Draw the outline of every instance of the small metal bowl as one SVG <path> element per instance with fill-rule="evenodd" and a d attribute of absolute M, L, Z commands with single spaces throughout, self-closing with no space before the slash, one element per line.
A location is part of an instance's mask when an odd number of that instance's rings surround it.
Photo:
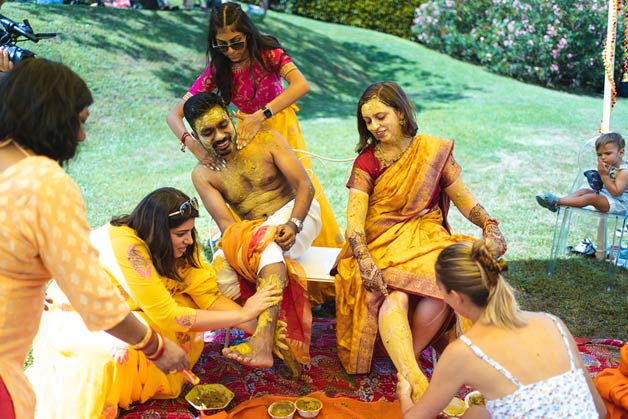
<path fill-rule="evenodd" d="M 271 404 L 268 409 L 268 413 L 272 419 L 292 419 L 296 411 L 296 406 L 292 401 L 286 400 L 281 400 Z"/>
<path fill-rule="evenodd" d="M 304 418 L 313 418 L 317 416 L 320 412 L 323 406 L 322 402 L 318 399 L 311 397 L 303 397 L 296 400 L 295 404 L 299 415 Z"/>
<path fill-rule="evenodd" d="M 467 407 L 468 408 L 474 405 L 485 407 L 485 400 L 483 395 L 478 391 L 472 391 L 466 395 L 464 400 Z"/>

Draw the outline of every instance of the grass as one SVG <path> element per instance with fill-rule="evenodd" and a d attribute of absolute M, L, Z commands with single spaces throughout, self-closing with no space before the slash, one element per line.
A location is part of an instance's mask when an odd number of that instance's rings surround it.
<path fill-rule="evenodd" d="M 602 98 L 597 95 L 578 95 L 533 86 L 502 77 L 390 35 L 270 12 L 266 18 L 252 16 L 262 32 L 277 34 L 311 84 L 313 91 L 300 101 L 299 117 L 310 151 L 334 158 L 351 157 L 357 140 L 355 106 L 360 94 L 370 82 L 391 79 L 400 83 L 416 104 L 421 131 L 456 140 L 455 156 L 464 169 L 463 178 L 482 204 L 498 219 L 509 244 L 510 280 L 520 292 L 520 300 L 525 308 L 552 312 L 564 318 L 575 335 L 628 340 L 628 271 L 620 269 L 607 293 L 607 263 L 575 257 L 560 258 L 556 275 L 545 275 L 555 217 L 535 203 L 534 195 L 543 190 L 566 194 L 577 172 L 576 157 L 581 142 L 596 135 L 602 115 Z M 56 38 L 22 46 L 48 58 L 64 62 L 84 77 L 96 97 L 88 124 L 88 141 L 67 169 L 83 190 L 91 226 L 98 226 L 115 214 L 127 212 L 148 192 L 160 186 L 173 186 L 194 194 L 188 173 L 196 162 L 190 153 L 180 153 L 178 143 L 165 124 L 165 117 L 203 69 L 207 16 L 201 9 L 163 12 L 7 3 L 1 12 L 16 21 L 27 17 L 37 32 L 59 32 Z M 344 216 L 347 194 L 345 185 L 350 163 L 330 164 L 325 183 L 326 193 L 342 227 L 346 224 Z M 628 101 L 620 98 L 612 116 L 611 129 L 628 135 Z M 480 232 L 453 210 L 451 221 L 457 232 L 478 236 Z M 594 235 L 594 226 L 585 226 L 572 235 L 573 246 L 581 238 Z M 200 238 L 208 238 L 208 216 L 199 221 Z"/>

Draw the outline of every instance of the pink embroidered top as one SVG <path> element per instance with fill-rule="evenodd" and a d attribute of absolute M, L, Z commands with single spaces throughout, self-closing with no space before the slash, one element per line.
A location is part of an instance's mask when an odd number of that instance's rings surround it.
<path fill-rule="evenodd" d="M 262 56 L 271 72 L 264 70 L 259 62 L 253 62 L 253 77 L 251 77 L 250 66 L 232 65 L 233 83 L 233 93 L 232 102 L 242 112 L 250 114 L 265 106 L 276 97 L 284 91 L 281 78 L 285 78 L 288 73 L 296 68 L 290 57 L 281 49 L 263 51 Z M 190 96 L 203 91 L 211 91 L 217 87 L 211 73 L 212 67 L 211 62 L 204 72 L 198 78 L 188 92 Z M 271 71 L 275 68 L 279 68 L 278 74 Z"/>

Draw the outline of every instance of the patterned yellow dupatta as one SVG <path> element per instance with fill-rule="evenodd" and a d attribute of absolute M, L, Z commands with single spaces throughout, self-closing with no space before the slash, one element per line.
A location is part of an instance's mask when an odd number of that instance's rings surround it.
<path fill-rule="evenodd" d="M 433 201 L 434 194 L 438 192 L 437 188 L 444 168 L 453 150 L 453 142 L 435 137 L 423 134 L 415 137 L 410 145 L 398 161 L 394 163 L 376 179 L 373 191 L 369 199 L 369 208 L 366 220 L 365 230 L 368 243 L 376 239 L 393 226 L 412 221 L 424 211 L 429 203 Z M 448 210 L 449 199 L 446 199 L 444 211 Z"/>

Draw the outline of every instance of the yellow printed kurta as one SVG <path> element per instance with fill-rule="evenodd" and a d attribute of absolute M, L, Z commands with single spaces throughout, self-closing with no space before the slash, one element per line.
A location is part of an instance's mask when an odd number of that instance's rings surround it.
<path fill-rule="evenodd" d="M 56 162 L 46 157 L 34 156 L 23 159 L 0 173 L 0 280 L 0 374 L 13 400 L 18 419 L 29 419 L 33 417 L 35 405 L 35 395 L 23 371 L 23 365 L 39 325 L 40 316 L 43 310 L 46 285 L 53 275 L 76 309 L 78 322 L 85 328 L 84 321 L 91 330 L 108 329 L 116 325 L 129 313 L 129 309 L 100 267 L 97 252 L 89 241 L 89 226 L 85 218 L 85 207 L 78 187 Z M 64 333 L 71 333 L 72 329 L 64 328 Z"/>
<path fill-rule="evenodd" d="M 140 352 L 133 350 L 125 344 L 107 336 L 88 334 L 75 323 L 75 313 L 59 307 L 46 315 L 46 328 L 41 330 L 36 341 L 33 364 L 36 386 L 46 392 L 46 397 L 38 406 L 38 417 L 50 419 L 89 418 L 113 419 L 117 416 L 118 406 L 126 408 L 133 402 L 144 402 L 150 398 L 174 398 L 179 396 L 184 379 L 181 374 L 164 374 Z M 106 270 L 112 281 L 127 298 L 127 303 L 135 314 L 141 317 L 157 331 L 177 343 L 185 350 L 192 366 L 198 359 L 203 349 L 203 333 L 189 331 L 195 322 L 197 309 L 208 309 L 216 300 L 219 294 L 215 278 L 215 271 L 201 260 L 201 268 L 183 267 L 179 271 L 184 281 L 180 282 L 159 275 L 150 261 L 150 253 L 147 244 L 137 236 L 134 230 L 125 226 L 109 226 L 110 243 L 97 243 Z M 127 350 L 129 359 L 119 364 L 110 353 L 110 347 L 115 345 Z M 107 251 L 106 246 L 111 246 L 113 261 L 103 260 L 102 253 Z M 70 333 L 61 331 L 63 324 L 70 324 L 80 328 Z M 142 266 L 141 259 L 150 262 Z"/>
<path fill-rule="evenodd" d="M 426 135 L 417 135 L 400 159 L 374 180 L 374 186 L 369 198 L 369 205 L 365 226 L 367 245 L 373 259 L 382 272 L 389 288 L 401 290 L 411 294 L 442 299 L 436 285 L 434 267 L 436 259 L 441 250 L 455 242 L 473 239 L 466 236 L 450 234 L 446 221 L 449 200 L 442 190 L 457 179 L 461 170 L 453 158 L 453 142 Z M 349 246 L 345 244 L 337 260 L 336 293 L 337 338 L 339 357 L 348 373 L 369 373 L 374 346 L 378 332 L 378 313 L 381 302 L 363 288 L 359 269 Z M 365 173 L 351 176 L 357 181 L 356 189 Z M 430 202 L 440 203 L 432 208 L 427 208 Z"/>

